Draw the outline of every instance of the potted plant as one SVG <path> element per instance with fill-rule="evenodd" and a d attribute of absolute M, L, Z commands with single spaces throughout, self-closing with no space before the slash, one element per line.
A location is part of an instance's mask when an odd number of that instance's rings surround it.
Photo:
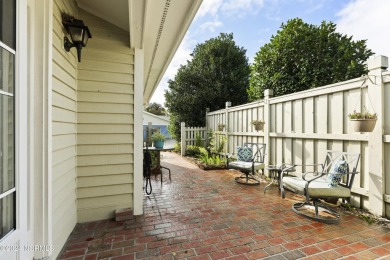
<path fill-rule="evenodd" d="M 225 126 L 224 124 L 220 123 L 217 125 L 219 131 L 223 131 L 223 130 Z"/>
<path fill-rule="evenodd" d="M 262 120 L 254 120 L 250 122 L 252 123 L 251 124 L 255 126 L 255 130 L 257 131 L 265 129 L 264 128 L 264 124 L 266 123 Z"/>
<path fill-rule="evenodd" d="M 153 143 L 155 148 L 163 148 L 165 140 L 166 139 L 164 135 L 159 132 L 157 132 L 152 135 L 151 139 Z"/>
<path fill-rule="evenodd" d="M 366 109 L 368 108 L 364 107 L 362 112 L 357 112 L 355 109 L 353 113 L 352 113 L 348 115 L 353 126 L 354 131 L 357 132 L 372 132 L 375 126 L 377 118 L 377 114 L 375 113 L 371 113 Z"/>

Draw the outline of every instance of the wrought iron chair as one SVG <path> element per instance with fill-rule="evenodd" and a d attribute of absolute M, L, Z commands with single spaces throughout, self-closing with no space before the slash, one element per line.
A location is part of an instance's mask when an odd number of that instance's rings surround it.
<path fill-rule="evenodd" d="M 357 169 L 360 157 L 360 153 L 351 153 L 331 151 L 327 151 L 326 157 L 323 164 L 305 165 L 292 165 L 296 168 L 302 167 L 302 174 L 301 178 L 285 174 L 289 168 L 283 169 L 280 185 L 282 197 L 285 198 L 284 188 L 305 196 L 305 201 L 293 204 L 292 208 L 296 213 L 317 221 L 328 223 L 338 223 L 340 220 L 340 216 L 337 211 L 330 208 L 323 200 L 330 199 L 335 199 L 338 201 L 340 198 L 350 200 L 352 184 L 357 173 Z"/>
<path fill-rule="evenodd" d="M 229 162 L 230 157 L 233 155 L 227 153 L 227 169 L 234 169 L 238 170 L 242 172 L 241 176 L 235 178 L 236 183 L 251 185 L 259 185 L 260 181 L 255 175 L 256 171 L 261 170 L 263 175 L 265 166 L 264 161 L 266 144 L 260 143 L 244 143 L 244 147 L 238 147 L 237 156 L 238 161 Z"/>

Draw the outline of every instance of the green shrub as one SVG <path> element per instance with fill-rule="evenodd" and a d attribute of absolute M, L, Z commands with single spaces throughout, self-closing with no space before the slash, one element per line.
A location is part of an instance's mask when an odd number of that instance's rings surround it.
<path fill-rule="evenodd" d="M 194 157 L 198 158 L 201 162 L 207 165 L 214 166 L 220 166 L 226 164 L 226 160 L 225 157 L 221 156 L 218 154 L 213 154 L 209 152 L 206 148 L 194 145 L 188 145 L 187 148 L 186 152 L 186 156 Z"/>
<path fill-rule="evenodd" d="M 181 142 L 175 142 L 173 151 L 176 153 L 181 153 Z"/>
<path fill-rule="evenodd" d="M 195 146 L 202 147 L 204 147 L 204 143 L 199 132 L 196 132 L 195 139 Z"/>
<path fill-rule="evenodd" d="M 208 134 L 209 142 L 208 150 L 212 153 L 219 154 L 223 152 L 224 150 L 225 145 L 226 141 L 226 137 L 223 135 L 218 135 L 213 132 L 209 132 Z"/>
<path fill-rule="evenodd" d="M 154 169 L 156 167 L 157 163 L 157 153 L 158 155 L 157 151 L 150 151 L 151 159 L 151 168 Z"/>
<path fill-rule="evenodd" d="M 216 154 L 209 155 L 207 154 L 202 154 L 199 159 L 200 159 L 200 161 L 207 165 L 216 166 L 226 165 L 226 161 L 225 157 L 221 157 L 220 155 Z"/>
<path fill-rule="evenodd" d="M 201 154 L 200 153 L 199 149 L 200 147 L 192 145 L 188 145 L 186 151 L 185 155 L 188 156 L 193 157 L 197 157 Z"/>

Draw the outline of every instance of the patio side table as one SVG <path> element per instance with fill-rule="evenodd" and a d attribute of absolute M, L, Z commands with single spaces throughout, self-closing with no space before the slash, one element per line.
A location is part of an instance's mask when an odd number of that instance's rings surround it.
<path fill-rule="evenodd" d="M 269 186 L 270 186 L 275 183 L 278 185 L 278 186 L 280 190 L 280 182 L 281 174 L 283 170 L 284 169 L 293 166 L 291 165 L 287 165 L 283 163 L 284 164 L 278 165 L 270 165 L 265 168 L 265 169 L 269 171 L 270 175 L 270 182 L 266 185 L 264 189 L 264 193 L 265 193 Z M 290 173 L 295 172 L 295 168 L 290 168 L 292 169 L 285 170 L 285 172 Z"/>

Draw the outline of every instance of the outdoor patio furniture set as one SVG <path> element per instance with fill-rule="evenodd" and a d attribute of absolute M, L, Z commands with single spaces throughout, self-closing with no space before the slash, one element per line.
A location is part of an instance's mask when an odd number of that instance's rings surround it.
<path fill-rule="evenodd" d="M 264 176 L 264 169 L 270 170 L 271 183 L 265 187 L 264 192 L 275 179 L 278 182 L 282 198 L 285 198 L 285 189 L 305 196 L 305 201 L 293 204 L 292 208 L 296 213 L 317 221 L 328 223 L 338 223 L 340 220 L 340 216 L 337 211 L 328 206 L 327 200 L 332 199 L 338 201 L 339 199 L 348 200 L 351 195 L 351 189 L 357 170 L 360 154 L 334 151 L 327 151 L 323 164 L 301 165 L 294 164 L 290 165 L 283 164 L 279 166 L 270 165 L 266 167 L 264 161 L 266 144 L 258 143 L 246 143 L 241 147 L 237 147 L 237 161 L 229 162 L 230 154 L 227 155 L 227 168 L 239 170 L 243 174 L 235 179 L 237 183 L 251 185 L 259 185 L 260 181 L 256 174 L 257 171 L 261 170 Z"/>

